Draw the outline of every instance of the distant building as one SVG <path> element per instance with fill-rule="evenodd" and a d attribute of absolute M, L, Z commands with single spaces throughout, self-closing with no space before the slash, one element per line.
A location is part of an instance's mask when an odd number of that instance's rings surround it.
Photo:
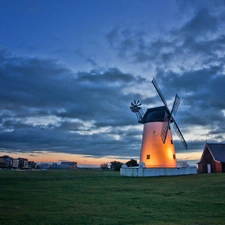
<path fill-rule="evenodd" d="M 40 163 L 40 169 L 41 169 L 45 170 L 50 168 L 50 164 L 46 163 L 42 163 L 41 165 Z"/>
<path fill-rule="evenodd" d="M 57 163 L 53 163 L 52 166 L 53 169 L 57 169 L 58 164 Z"/>
<path fill-rule="evenodd" d="M 33 161 L 28 161 L 28 169 L 35 169 L 36 167 L 36 163 Z"/>
<path fill-rule="evenodd" d="M 28 169 L 28 159 L 24 158 L 18 158 L 19 162 L 19 167 L 18 165 L 19 169 Z"/>
<path fill-rule="evenodd" d="M 65 169 L 67 167 L 69 169 L 76 169 L 77 167 L 77 162 L 61 162 L 61 166 L 64 167 L 65 165 Z"/>
<path fill-rule="evenodd" d="M 54 164 L 45 163 L 37 164 L 33 161 L 28 161 L 28 159 L 24 158 L 13 158 L 7 155 L 3 155 L 5 156 L 0 156 L 0 168 L 5 169 L 44 169 L 73 169 L 77 168 L 77 162 L 61 162 L 61 164 L 53 163 Z"/>
<path fill-rule="evenodd" d="M 206 143 L 200 160 L 198 163 L 198 172 L 201 173 L 218 173 L 225 172 L 225 143 Z"/>
<path fill-rule="evenodd" d="M 13 158 L 13 163 L 12 167 L 15 169 L 18 169 L 19 165 L 19 159 L 17 158 Z"/>
<path fill-rule="evenodd" d="M 5 156 L 0 156 L 0 168 L 11 169 L 32 169 L 36 168 L 36 163 L 33 161 L 28 161 L 28 159 L 24 158 L 13 158 L 7 155 L 3 155 Z"/>
<path fill-rule="evenodd" d="M 57 165 L 57 169 L 68 169 L 69 168 L 68 164 L 64 164 L 60 163 L 62 164 Z"/>
<path fill-rule="evenodd" d="M 4 160 L 3 156 L 0 156 L 0 168 L 2 168 L 4 164 Z"/>
<path fill-rule="evenodd" d="M 13 158 L 7 155 L 3 155 L 5 156 L 1 156 L 0 159 L 0 168 L 12 168 L 13 162 Z"/>

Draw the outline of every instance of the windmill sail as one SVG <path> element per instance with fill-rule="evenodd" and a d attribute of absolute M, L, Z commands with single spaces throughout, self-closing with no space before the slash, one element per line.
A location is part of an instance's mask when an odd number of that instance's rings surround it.
<path fill-rule="evenodd" d="M 152 82 L 161 99 L 164 104 L 166 107 L 169 112 L 169 109 L 168 108 L 164 97 L 156 81 L 154 77 L 152 81 Z"/>
<path fill-rule="evenodd" d="M 169 118 L 167 112 L 166 114 L 166 110 L 165 112 L 164 119 L 161 131 L 161 134 L 160 135 L 163 142 L 164 143 L 165 143 L 169 127 Z"/>
<path fill-rule="evenodd" d="M 176 94 L 175 98 L 171 112 L 172 113 L 170 114 L 175 116 L 179 106 L 181 100 L 180 99 L 178 95 Z"/>
<path fill-rule="evenodd" d="M 174 129 L 178 136 L 187 151 L 187 144 L 176 122 L 173 116 L 173 115 L 175 116 L 179 106 L 181 100 L 180 99 L 178 95 L 176 94 L 174 102 L 171 111 L 168 109 L 166 101 L 154 77 L 152 81 L 152 82 L 156 90 L 160 97 L 166 108 L 164 119 L 161 130 L 161 134 L 160 135 L 163 142 L 164 143 L 166 142 L 167 134 L 168 134 L 169 126 L 171 122 L 174 122 Z"/>
<path fill-rule="evenodd" d="M 174 121 L 174 126 L 173 126 L 175 131 L 177 134 L 177 135 L 185 148 L 187 150 L 188 145 L 187 144 L 178 126 L 175 120 Z"/>

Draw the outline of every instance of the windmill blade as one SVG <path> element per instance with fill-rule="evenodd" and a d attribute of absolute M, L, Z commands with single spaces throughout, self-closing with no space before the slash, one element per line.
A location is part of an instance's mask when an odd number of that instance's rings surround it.
<path fill-rule="evenodd" d="M 184 146 L 187 151 L 187 147 L 188 147 L 186 142 L 177 124 L 175 120 L 173 121 L 174 123 L 174 129 L 178 136 L 180 140 Z"/>
<path fill-rule="evenodd" d="M 153 78 L 152 82 L 161 99 L 164 104 L 166 107 L 168 111 L 169 111 L 169 110 L 164 97 L 157 83 L 155 78 Z"/>
<path fill-rule="evenodd" d="M 142 104 L 138 101 L 134 100 L 134 102 L 131 102 L 131 104 L 130 108 L 132 112 L 138 113 L 141 109 L 140 105 Z"/>
<path fill-rule="evenodd" d="M 169 127 L 169 124 L 170 122 L 168 114 L 166 112 L 165 110 L 165 112 L 163 124 L 161 129 L 161 133 L 160 135 L 163 142 L 164 143 L 165 143 Z"/>
<path fill-rule="evenodd" d="M 130 107 L 131 111 L 134 112 L 135 112 L 135 108 L 131 106 Z"/>
<path fill-rule="evenodd" d="M 138 121 L 139 122 L 141 123 L 142 119 L 144 114 L 141 107 L 140 108 L 141 104 L 139 101 L 134 100 L 134 102 L 131 102 L 131 104 L 130 108 L 132 112 L 136 114 Z"/>
<path fill-rule="evenodd" d="M 136 113 L 137 112 L 140 110 L 136 107 L 130 106 L 131 111 Z"/>
<path fill-rule="evenodd" d="M 178 95 L 176 94 L 175 98 L 171 112 L 172 113 L 170 114 L 175 116 L 177 112 L 180 102 L 181 101 Z"/>

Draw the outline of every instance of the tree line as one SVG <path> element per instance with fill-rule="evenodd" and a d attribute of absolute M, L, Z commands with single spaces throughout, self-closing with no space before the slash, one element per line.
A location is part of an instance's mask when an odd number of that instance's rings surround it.
<path fill-rule="evenodd" d="M 118 161 L 114 161 L 110 162 L 110 167 L 108 163 L 102 163 L 101 165 L 101 169 L 111 169 L 115 171 L 120 171 L 120 169 L 122 166 L 124 164 Z M 125 163 L 128 167 L 138 166 L 137 160 L 133 159 L 130 160 Z"/>

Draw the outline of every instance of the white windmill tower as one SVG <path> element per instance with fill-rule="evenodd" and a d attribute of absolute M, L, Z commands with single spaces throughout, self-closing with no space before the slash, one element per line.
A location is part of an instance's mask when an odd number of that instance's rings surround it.
<path fill-rule="evenodd" d="M 135 113 L 138 119 L 138 122 L 144 124 L 142 143 L 140 158 L 140 163 L 144 163 L 147 168 L 175 168 L 177 165 L 176 158 L 176 154 L 171 131 L 170 127 L 170 123 L 174 123 L 174 129 L 186 149 L 187 149 L 187 144 L 174 118 L 180 103 L 180 98 L 176 94 L 171 112 L 168 108 L 167 104 L 163 95 L 155 79 L 153 79 L 152 82 L 162 101 L 164 105 L 159 107 L 149 108 L 144 114 L 141 108 L 141 102 L 137 101 L 132 102 L 130 107 L 131 111 Z"/>

